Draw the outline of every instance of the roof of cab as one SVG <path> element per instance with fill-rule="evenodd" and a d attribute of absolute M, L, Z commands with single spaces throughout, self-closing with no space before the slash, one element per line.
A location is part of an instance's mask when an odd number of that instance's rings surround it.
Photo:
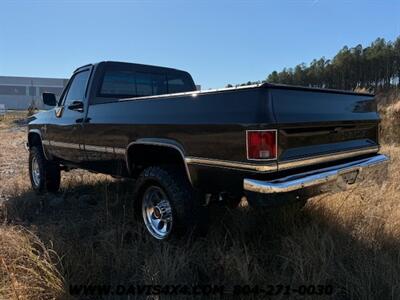
<path fill-rule="evenodd" d="M 96 63 L 91 64 L 87 64 L 77 68 L 74 72 L 75 73 L 82 70 L 82 69 L 87 68 L 92 66 L 96 66 L 102 64 L 107 64 L 118 65 L 116 64 L 125 65 L 129 65 L 141 67 L 154 68 L 163 69 L 176 72 L 182 72 L 189 73 L 186 71 L 174 68 L 160 66 L 143 64 L 126 62 L 114 61 L 101 61 Z"/>

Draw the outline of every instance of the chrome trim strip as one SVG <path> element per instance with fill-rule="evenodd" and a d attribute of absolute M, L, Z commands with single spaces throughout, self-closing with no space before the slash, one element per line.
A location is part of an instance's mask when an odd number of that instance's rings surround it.
<path fill-rule="evenodd" d="M 104 147 L 95 146 L 91 145 L 84 145 L 84 149 L 88 151 L 103 152 L 104 148 Z"/>
<path fill-rule="evenodd" d="M 251 179 L 244 179 L 243 184 L 244 190 L 264 194 L 285 193 L 320 185 L 332 183 L 339 180 L 342 175 L 354 171 L 358 171 L 357 180 L 363 180 L 365 171 L 377 167 L 383 167 L 390 159 L 381 153 L 373 157 L 360 160 L 323 169 L 290 176 L 272 181 L 263 181 Z"/>
<path fill-rule="evenodd" d="M 106 149 L 104 150 L 107 154 L 108 153 L 114 154 L 115 152 L 114 151 L 114 147 L 109 147 L 105 146 L 104 148 Z"/>
<path fill-rule="evenodd" d="M 128 155 L 128 151 L 131 146 L 138 145 L 149 145 L 165 147 L 169 147 L 174 149 L 178 151 L 182 157 L 185 168 L 185 170 L 187 174 L 189 182 L 192 184 L 192 181 L 189 169 L 183 151 L 177 146 L 172 144 L 166 143 L 157 142 L 145 141 L 136 141 L 128 144 L 125 151 L 125 159 L 128 172 L 131 173 L 131 169 L 129 165 Z"/>
<path fill-rule="evenodd" d="M 365 149 L 361 149 L 341 152 L 337 153 L 332 153 L 324 155 L 316 156 L 308 158 L 304 158 L 295 160 L 278 162 L 278 171 L 284 170 L 301 167 L 317 164 L 338 160 L 343 159 L 359 156 L 369 154 L 376 153 L 380 150 L 378 146 L 373 146 L 375 147 L 370 147 Z"/>
<path fill-rule="evenodd" d="M 124 148 L 114 148 L 115 154 L 125 155 L 126 151 L 126 149 Z"/>
<path fill-rule="evenodd" d="M 65 148 L 74 149 L 84 150 L 98 152 L 116 154 L 125 154 L 125 149 L 123 148 L 117 148 L 106 146 L 86 145 L 72 143 L 68 143 L 51 141 L 42 141 L 42 144 L 43 143 L 50 146 L 61 147 Z"/>
<path fill-rule="evenodd" d="M 188 96 L 197 97 L 198 95 L 226 91 L 231 91 L 243 89 L 248 89 L 253 88 L 260 87 L 263 85 L 261 84 L 255 84 L 251 85 L 242 86 L 226 88 L 221 88 L 206 90 L 196 91 L 184 92 L 167 94 L 148 96 L 134 97 L 128 98 L 124 98 L 117 100 L 120 102 L 134 100 L 150 99 L 165 98 L 181 96 Z"/>
<path fill-rule="evenodd" d="M 104 146 L 86 145 L 84 146 L 85 150 L 90 151 L 106 153 L 110 153 L 114 154 L 114 148 L 112 147 Z"/>
<path fill-rule="evenodd" d="M 198 157 L 186 157 L 185 161 L 189 164 L 194 164 L 207 165 L 226 168 L 241 169 L 257 171 L 262 172 L 272 172 L 277 171 L 277 163 L 275 162 L 268 164 L 260 165 L 244 163 L 232 161 L 228 161 L 215 159 L 211 159 Z"/>
<path fill-rule="evenodd" d="M 73 143 L 59 142 L 54 141 L 50 141 L 50 145 L 56 147 L 60 147 L 64 148 L 75 149 L 79 150 L 80 148 L 80 144 Z"/>

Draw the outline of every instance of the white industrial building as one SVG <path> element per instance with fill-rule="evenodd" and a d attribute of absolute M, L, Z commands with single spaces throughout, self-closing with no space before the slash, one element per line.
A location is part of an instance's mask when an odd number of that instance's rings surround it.
<path fill-rule="evenodd" d="M 42 93 L 45 92 L 55 93 L 59 97 L 63 89 L 67 83 L 68 79 L 45 78 L 27 77 L 0 76 L 0 104 L 4 104 L 7 110 L 25 110 L 34 103 L 36 108 L 41 109 L 47 108 L 43 105 L 42 98 Z"/>

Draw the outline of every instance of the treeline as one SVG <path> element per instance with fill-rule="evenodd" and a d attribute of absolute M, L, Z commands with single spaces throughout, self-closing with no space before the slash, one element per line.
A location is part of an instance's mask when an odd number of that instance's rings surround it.
<path fill-rule="evenodd" d="M 281 72 L 273 71 L 263 82 L 277 83 L 327 88 L 344 89 L 348 90 L 360 88 L 371 90 L 396 86 L 400 86 L 400 36 L 394 42 L 379 38 L 372 42 L 370 46 L 363 48 L 362 44 L 351 48 L 345 46 L 331 59 L 327 59 L 323 57 L 319 59 L 314 59 L 308 66 L 304 63 L 298 65 L 293 68 L 284 68 Z M 242 85 L 262 82 L 248 82 Z"/>

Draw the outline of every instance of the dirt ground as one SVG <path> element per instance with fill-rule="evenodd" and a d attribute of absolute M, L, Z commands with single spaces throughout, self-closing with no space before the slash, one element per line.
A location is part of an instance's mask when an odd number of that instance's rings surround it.
<path fill-rule="evenodd" d="M 0 130 L 0 150 L 1 148 L 0 157 L 0 179 L 1 183 L 0 188 L 0 201 L 8 199 L 11 191 L 17 183 L 14 178 L 19 178 L 24 175 L 27 175 L 26 170 L 28 153 L 24 148 L 24 144 L 26 141 L 26 128 L 22 126 L 17 126 Z M 25 180 L 22 184 L 26 184 Z"/>

